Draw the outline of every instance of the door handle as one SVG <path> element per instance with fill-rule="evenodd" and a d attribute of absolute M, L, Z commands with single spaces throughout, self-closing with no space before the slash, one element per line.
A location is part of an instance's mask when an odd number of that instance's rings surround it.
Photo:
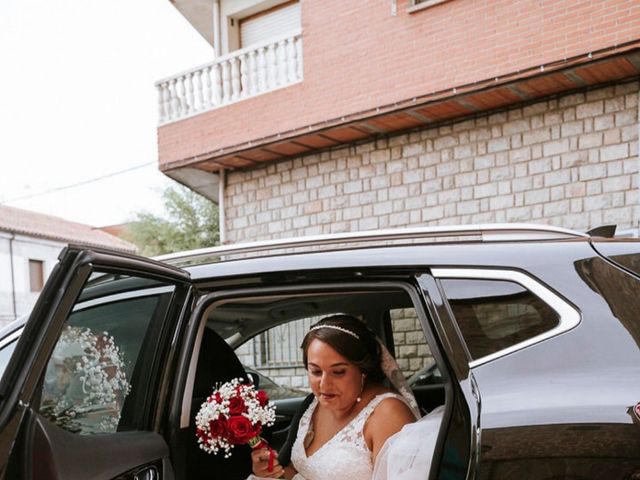
<path fill-rule="evenodd" d="M 133 476 L 133 480 L 160 480 L 160 476 L 158 471 L 155 466 L 151 466 L 143 469 L 144 470 L 139 471 Z"/>
<path fill-rule="evenodd" d="M 635 404 L 637 405 L 628 408 L 627 413 L 631 416 L 633 421 L 635 424 L 640 426 L 640 403 Z"/>

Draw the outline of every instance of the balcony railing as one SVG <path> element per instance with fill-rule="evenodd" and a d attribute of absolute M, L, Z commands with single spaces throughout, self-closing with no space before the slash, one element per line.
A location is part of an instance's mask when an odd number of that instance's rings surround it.
<path fill-rule="evenodd" d="M 162 80 L 156 83 L 159 105 L 159 123 L 163 124 L 175 121 L 247 98 L 258 95 L 302 81 L 303 76 L 302 59 L 302 40 L 300 32 L 293 32 L 284 36 L 271 39 L 267 42 L 250 46 L 221 57 L 212 62 Z"/>

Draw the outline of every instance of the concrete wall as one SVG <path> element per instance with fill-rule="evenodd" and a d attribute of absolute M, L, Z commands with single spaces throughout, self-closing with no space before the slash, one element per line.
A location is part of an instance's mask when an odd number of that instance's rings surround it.
<path fill-rule="evenodd" d="M 0 231 L 0 327 L 23 315 L 29 314 L 40 292 L 31 292 L 29 274 L 29 259 L 44 261 L 45 281 L 57 262 L 57 257 L 65 244 L 61 243 L 18 235 L 14 236 Z"/>
<path fill-rule="evenodd" d="M 229 172 L 226 193 L 228 238 L 230 242 L 241 242 L 259 239 L 404 226 L 497 222 L 540 222 L 581 230 L 608 223 L 617 223 L 621 229 L 638 228 L 638 101 L 640 85 L 635 81 L 562 96 L 472 119 L 263 166 L 248 170 Z"/>

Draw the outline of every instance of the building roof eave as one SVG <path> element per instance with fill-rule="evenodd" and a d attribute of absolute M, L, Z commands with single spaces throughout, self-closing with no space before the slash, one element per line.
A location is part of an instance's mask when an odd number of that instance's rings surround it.
<path fill-rule="evenodd" d="M 522 104 L 532 103 L 548 96 L 564 94 L 586 88 L 638 77 L 640 73 L 640 39 L 624 45 L 619 45 L 595 52 L 586 52 L 581 55 L 469 84 L 457 86 L 347 115 L 257 139 L 248 139 L 243 143 L 160 164 L 160 170 L 171 177 L 186 167 L 203 171 L 214 172 L 224 169 L 240 169 L 338 146 L 367 141 L 382 135 L 388 135 L 436 125 Z"/>

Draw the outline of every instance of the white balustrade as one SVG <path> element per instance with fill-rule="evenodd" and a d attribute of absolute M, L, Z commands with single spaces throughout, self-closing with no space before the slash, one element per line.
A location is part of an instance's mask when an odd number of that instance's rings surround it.
<path fill-rule="evenodd" d="M 272 90 L 302 81 L 302 39 L 299 31 L 263 43 L 254 45 L 221 57 L 212 62 L 157 82 L 158 98 L 159 123 L 163 124 L 175 121 L 240 100 L 268 92 Z"/>

